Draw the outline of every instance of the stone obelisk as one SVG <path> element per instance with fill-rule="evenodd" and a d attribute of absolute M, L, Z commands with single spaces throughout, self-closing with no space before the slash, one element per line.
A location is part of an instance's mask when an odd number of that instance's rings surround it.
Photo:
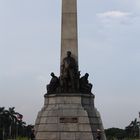
<path fill-rule="evenodd" d="M 44 100 L 44 105 L 38 114 L 35 124 L 35 140 L 94 140 L 98 139 L 102 140 L 106 140 L 106 139 L 102 122 L 100 115 L 94 104 L 94 94 L 91 93 L 92 85 L 88 80 L 89 75 L 87 72 L 84 76 L 80 77 L 78 66 L 78 50 L 77 15 L 77 0 L 62 0 L 62 21 L 61 44 L 61 62 L 60 67 L 61 65 L 60 79 L 53 73 L 51 73 L 52 78 L 50 82 L 47 86 L 47 92 L 44 96 L 45 102 Z"/>
<path fill-rule="evenodd" d="M 63 60 L 66 55 L 67 50 L 68 51 L 71 51 L 73 57 L 76 59 L 76 60 L 78 64 L 78 37 L 77 33 L 78 35 L 77 22 L 77 0 L 62 0 L 62 19 L 61 36 L 61 65 Z"/>

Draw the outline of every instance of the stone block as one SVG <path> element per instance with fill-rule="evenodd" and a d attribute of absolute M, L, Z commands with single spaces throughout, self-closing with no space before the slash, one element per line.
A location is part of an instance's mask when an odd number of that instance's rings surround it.
<path fill-rule="evenodd" d="M 40 124 L 40 117 L 37 117 L 36 121 L 35 122 L 36 124 Z"/>
<path fill-rule="evenodd" d="M 95 117 L 90 117 L 89 119 L 91 124 L 101 124 L 102 123 L 100 119 Z"/>
<path fill-rule="evenodd" d="M 59 128 L 60 132 L 71 132 L 78 131 L 78 125 L 75 123 L 61 123 L 60 125 L 59 123 Z"/>
<path fill-rule="evenodd" d="M 78 116 L 78 110 L 74 109 L 65 109 L 61 110 L 63 111 L 63 116 L 69 116 L 73 117 Z"/>
<path fill-rule="evenodd" d="M 77 97 L 71 97 L 67 96 L 69 97 L 66 96 L 64 97 L 57 97 L 57 104 L 81 104 L 81 98 Z"/>
<path fill-rule="evenodd" d="M 92 99 L 88 98 L 82 98 L 82 104 L 85 105 L 89 105 L 90 107 L 93 106 L 94 108 L 94 103 Z"/>
<path fill-rule="evenodd" d="M 49 103 L 49 98 L 46 98 L 45 96 L 44 104 L 46 107 Z"/>
<path fill-rule="evenodd" d="M 36 136 L 36 140 L 58 140 L 59 138 L 59 133 L 57 132 L 53 133 L 55 132 L 38 132 Z"/>
<path fill-rule="evenodd" d="M 78 129 L 79 131 L 86 132 L 92 132 L 91 127 L 89 124 L 79 124 Z"/>
<path fill-rule="evenodd" d="M 84 124 L 90 124 L 89 118 L 87 117 L 79 117 L 79 123 Z"/>
<path fill-rule="evenodd" d="M 76 1 L 74 0 L 63 0 L 63 6 L 62 4 L 63 11 L 62 9 L 63 13 L 76 13 L 77 12 Z"/>
<path fill-rule="evenodd" d="M 87 113 L 84 109 L 80 110 L 82 109 L 78 110 L 78 116 L 84 117 L 88 117 L 88 114 Z"/>
<path fill-rule="evenodd" d="M 59 131 L 58 126 L 59 128 L 58 124 L 41 124 L 38 126 L 38 130 L 39 132 L 42 131 L 50 132 L 51 131 L 56 132 L 54 131 Z"/>
<path fill-rule="evenodd" d="M 58 123 L 58 117 L 41 117 L 40 122 L 40 124 L 49 124 Z"/>
<path fill-rule="evenodd" d="M 75 140 L 76 139 L 75 136 L 76 138 L 75 133 L 69 132 L 61 132 L 60 136 L 61 140 Z"/>
<path fill-rule="evenodd" d="M 48 104 L 56 104 L 56 98 L 50 97 L 48 101 Z"/>
<path fill-rule="evenodd" d="M 62 34 L 62 39 L 77 39 L 77 23 L 76 25 L 77 22 L 76 17 L 78 16 L 74 13 L 70 13 L 66 14 L 63 14 L 63 19 L 66 19 L 61 22 L 63 22 L 62 25 L 63 23 Z M 66 30 L 69 29 L 69 31 Z"/>
<path fill-rule="evenodd" d="M 75 110 L 83 109 L 83 107 L 79 104 L 58 104 L 58 108 L 61 109 L 77 109 Z"/>
<path fill-rule="evenodd" d="M 48 109 L 46 110 L 50 110 L 57 109 L 58 108 L 57 104 L 49 104 L 45 110 Z"/>
<path fill-rule="evenodd" d="M 48 110 L 43 112 L 42 115 L 44 118 L 45 116 L 48 117 L 46 116 L 51 117 L 62 116 L 63 114 L 62 110 L 56 110 L 58 109 L 54 110 L 50 110 L 48 112 Z"/>
<path fill-rule="evenodd" d="M 90 133 L 86 132 L 82 133 L 84 132 L 79 132 L 81 133 L 77 132 L 76 135 L 76 140 L 94 140 L 93 135 L 90 131 Z"/>

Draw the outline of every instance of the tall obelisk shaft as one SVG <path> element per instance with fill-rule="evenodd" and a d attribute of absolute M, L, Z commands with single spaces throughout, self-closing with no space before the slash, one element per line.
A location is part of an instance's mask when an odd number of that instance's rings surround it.
<path fill-rule="evenodd" d="M 62 24 L 61 31 L 62 29 L 61 34 L 61 63 L 62 65 L 63 58 L 67 56 L 66 55 L 67 51 L 71 51 L 72 55 L 72 57 L 74 57 L 77 62 L 77 66 L 78 64 L 78 38 L 77 31 L 78 33 L 77 26 L 77 0 L 62 0 Z"/>

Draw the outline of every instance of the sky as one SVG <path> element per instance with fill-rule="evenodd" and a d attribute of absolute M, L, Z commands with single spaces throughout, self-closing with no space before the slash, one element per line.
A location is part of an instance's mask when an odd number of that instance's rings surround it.
<path fill-rule="evenodd" d="M 93 85 L 93 89 L 92 91 L 95 95 L 95 105 L 101 115 L 103 122 L 105 128 L 115 127 L 124 128 L 133 120 L 138 117 L 138 113 L 140 109 L 140 45 L 140 0 L 108 0 L 104 1 L 100 0 L 78 0 L 78 27 L 79 59 L 79 65 L 82 76 L 87 72 L 90 74 L 89 80 Z M 0 0 L 0 82 L 0 106 L 11 107 L 15 106 L 15 110 L 23 114 L 23 119 L 29 124 L 34 124 L 38 112 L 43 105 L 44 99 L 44 95 L 46 92 L 46 84 L 48 84 L 50 80 L 50 73 L 54 72 L 58 77 L 59 73 L 60 62 L 61 18 L 61 0 Z"/>

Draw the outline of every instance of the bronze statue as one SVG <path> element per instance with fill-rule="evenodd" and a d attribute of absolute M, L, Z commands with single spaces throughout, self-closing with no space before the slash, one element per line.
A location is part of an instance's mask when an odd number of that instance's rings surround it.
<path fill-rule="evenodd" d="M 61 67 L 61 73 L 60 78 L 56 77 L 54 73 L 51 73 L 52 78 L 49 84 L 49 85 L 46 86 L 48 95 L 49 94 L 54 93 L 80 93 L 78 92 L 87 93 L 91 93 L 92 85 L 88 80 L 89 74 L 87 73 L 82 77 L 80 79 L 80 71 L 78 71 L 78 66 L 76 60 L 71 56 L 71 52 L 69 51 L 67 51 L 67 55 L 63 60 Z"/>
<path fill-rule="evenodd" d="M 82 77 L 80 79 L 80 85 L 79 89 L 80 87 L 80 92 L 85 92 L 83 93 L 87 92 L 85 93 L 90 93 L 92 88 L 92 84 L 91 83 L 90 84 L 88 80 L 89 74 L 87 73 Z"/>
<path fill-rule="evenodd" d="M 77 90 L 77 84 L 78 72 L 78 68 L 77 63 L 73 57 L 72 58 L 71 53 L 69 50 L 67 53 L 67 57 L 64 58 L 63 61 L 61 68 L 61 73 L 62 71 L 61 76 L 61 80 L 63 91 L 64 92 L 73 92 Z"/>
<path fill-rule="evenodd" d="M 52 93 L 56 92 L 57 89 L 59 85 L 59 78 L 56 76 L 55 75 L 53 72 L 51 74 L 52 78 L 49 84 L 49 85 L 46 86 L 47 90 L 47 93 Z"/>

